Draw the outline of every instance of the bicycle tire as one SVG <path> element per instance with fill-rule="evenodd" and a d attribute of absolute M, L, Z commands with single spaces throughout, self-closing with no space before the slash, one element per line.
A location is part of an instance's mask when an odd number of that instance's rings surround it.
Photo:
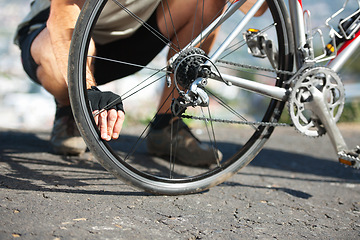
<path fill-rule="evenodd" d="M 211 168 L 207 169 L 192 168 L 175 164 L 170 164 L 169 168 L 175 168 L 171 170 L 166 169 L 165 174 L 159 172 L 167 167 L 159 164 L 157 159 L 149 160 L 142 149 L 140 155 L 133 158 L 141 162 L 132 164 L 132 160 L 125 159 L 118 148 L 125 142 L 133 137 L 122 132 L 122 136 L 126 135 L 124 141 L 109 143 L 100 139 L 98 130 L 93 119 L 87 99 L 86 88 L 86 68 L 87 54 L 92 31 L 106 0 L 88 0 L 83 7 L 74 31 L 70 50 L 69 61 L 68 77 L 70 101 L 79 130 L 92 153 L 106 170 L 126 183 L 151 193 L 168 195 L 187 194 L 203 191 L 223 182 L 249 163 L 258 154 L 273 131 L 274 126 L 258 126 L 254 132 L 247 134 L 248 140 L 244 140 L 244 143 L 234 144 L 234 152 L 228 155 L 226 160 Z M 276 26 L 272 29 L 276 34 L 280 57 L 277 63 L 280 70 L 291 71 L 293 66 L 293 55 L 294 47 L 289 17 L 283 1 L 272 1 L 268 0 L 267 3 Z M 265 104 L 263 116 L 259 119 L 264 122 L 277 122 L 284 106 L 283 102 L 275 100 L 270 100 Z M 278 86 L 284 86 L 284 81 L 289 76 L 279 74 L 275 83 Z M 146 169 L 142 165 L 146 159 L 146 165 L 156 161 L 155 165 Z M 129 122 L 129 126 L 124 126 L 123 129 L 132 129 Z M 126 114 L 128 118 L 131 111 L 126 110 Z M 139 139 L 143 140 L 144 136 L 140 134 Z M 235 126 L 237 131 L 242 128 Z M 184 175 L 193 172 L 191 176 Z M 167 170 L 171 176 L 167 176 Z M 124 100 L 125 108 L 127 103 Z M 143 127 L 147 129 L 148 125 Z"/>

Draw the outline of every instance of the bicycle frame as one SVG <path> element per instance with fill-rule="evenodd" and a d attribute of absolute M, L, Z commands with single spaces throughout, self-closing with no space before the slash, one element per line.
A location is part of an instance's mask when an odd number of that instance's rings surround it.
<path fill-rule="evenodd" d="M 304 62 L 303 56 L 304 48 L 307 42 L 306 35 L 302 3 L 302 0 L 289 0 L 289 9 L 294 35 L 295 44 L 297 51 L 295 55 L 296 59 L 297 69 L 300 69 Z M 222 74 L 223 80 L 234 85 L 242 88 L 277 100 L 286 101 L 288 97 L 288 91 L 282 88 L 259 83 L 238 77 L 231 76 L 226 74 Z M 218 59 L 220 55 L 239 34 L 239 33 L 243 31 L 244 27 L 260 8 L 265 1 L 266 0 L 258 0 L 232 32 L 210 57 L 210 61 L 214 62 Z M 340 69 L 351 56 L 354 51 L 360 46 L 360 31 L 358 31 L 353 39 L 347 40 L 334 57 L 327 65 L 330 68 L 336 72 Z M 239 9 L 246 0 L 236 0 L 229 8 L 229 9 L 220 16 L 209 26 L 192 42 L 188 46 L 194 47 L 201 42 L 201 39 L 205 38 L 222 23 L 228 19 L 233 13 Z M 177 55 L 176 55 L 171 59 L 176 59 Z"/>
<path fill-rule="evenodd" d="M 307 52 L 306 45 L 308 42 L 304 14 L 302 0 L 288 0 L 289 10 L 293 31 L 293 35 L 296 48 L 295 59 L 296 69 L 300 70 L 304 64 L 314 64 L 317 62 L 310 58 L 305 58 L 311 55 Z M 287 101 L 289 97 L 289 90 L 280 87 L 263 84 L 238 77 L 225 74 L 221 74 L 222 79 L 214 79 L 218 81 L 224 81 L 230 85 L 234 85 L 248 91 L 254 92 L 280 101 Z M 347 146 L 328 109 L 322 96 L 318 95 L 315 88 L 313 94 L 315 99 L 310 107 L 317 113 L 319 118 L 325 127 L 338 154 L 348 150 Z M 360 31 L 359 29 L 354 38 L 346 40 L 342 46 L 325 66 L 336 72 L 342 67 L 360 45 Z M 243 31 L 245 26 L 260 8 L 265 0 L 258 0 L 231 33 L 212 55 L 209 57 L 211 62 L 215 62 L 221 54 L 239 34 Z M 205 38 L 222 23 L 228 19 L 233 13 L 239 9 L 246 0 L 237 0 L 230 5 L 228 9 L 209 26 L 192 42 L 188 46 L 194 47 L 201 42 L 201 39 Z M 170 62 L 178 56 L 175 55 Z M 344 8 L 348 1 L 345 1 Z"/>
<path fill-rule="evenodd" d="M 302 51 L 304 51 L 304 47 L 307 43 L 306 36 L 303 11 L 302 0 L 289 0 L 289 6 L 292 25 L 294 33 L 294 37 L 295 45 L 298 51 L 296 65 L 299 70 L 303 63 L 301 58 L 298 54 Z M 333 71 L 338 72 L 345 63 L 351 56 L 354 52 L 360 45 L 360 31 L 358 31 L 353 39 L 347 40 L 334 57 L 326 66 L 332 69 Z M 344 6 L 347 4 L 348 0 L 346 0 Z"/>
<path fill-rule="evenodd" d="M 353 165 L 348 159 L 343 159 L 342 153 L 350 151 L 340 131 L 330 113 L 328 108 L 325 103 L 324 97 L 317 92 L 313 87 L 312 92 L 314 99 L 309 105 L 312 110 L 317 113 L 319 118 L 325 127 L 332 143 L 339 157 L 339 160 L 348 165 Z M 306 61 L 300 57 L 307 53 L 305 53 L 305 44 L 307 44 L 307 40 L 305 36 L 306 32 L 305 28 L 303 11 L 302 0 L 289 0 L 289 4 L 291 20 L 294 34 L 295 45 L 298 52 L 295 54 L 297 67 L 299 70 Z M 353 39 L 346 40 L 342 47 L 336 52 L 336 54 L 325 66 L 331 68 L 334 72 L 338 72 L 355 51 L 360 45 L 360 30 L 355 35 Z M 346 5 L 349 0 L 346 0 L 343 9 Z"/>

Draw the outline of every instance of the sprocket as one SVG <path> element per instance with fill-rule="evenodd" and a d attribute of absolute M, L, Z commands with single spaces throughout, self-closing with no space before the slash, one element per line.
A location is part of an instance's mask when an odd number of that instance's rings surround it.
<path fill-rule="evenodd" d="M 188 88 L 190 85 L 196 78 L 201 77 L 201 65 L 204 64 L 207 59 L 205 52 L 199 48 L 188 48 L 180 53 L 180 54 L 174 62 L 174 69 L 175 81 L 185 88 Z"/>
<path fill-rule="evenodd" d="M 344 87 L 339 76 L 331 69 L 324 67 L 314 67 L 306 69 L 303 73 L 299 75 L 298 79 L 293 86 L 288 103 L 289 103 L 289 113 L 293 123 L 298 131 L 307 136 L 314 137 L 320 136 L 326 133 L 325 128 L 317 116 L 317 113 L 310 110 L 308 105 L 313 99 L 310 89 L 310 87 L 315 87 L 322 93 L 327 107 L 334 121 L 338 121 L 344 109 L 345 97 Z"/>

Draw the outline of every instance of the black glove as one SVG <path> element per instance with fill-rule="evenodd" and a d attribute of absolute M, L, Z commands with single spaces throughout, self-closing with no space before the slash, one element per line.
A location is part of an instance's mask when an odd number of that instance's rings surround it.
<path fill-rule="evenodd" d="M 88 89 L 87 92 L 90 105 L 93 111 L 96 110 L 100 110 L 105 108 L 107 110 L 111 109 L 120 110 L 124 112 L 123 104 L 120 96 L 112 92 L 102 92 L 96 87 L 92 86 L 91 89 Z"/>

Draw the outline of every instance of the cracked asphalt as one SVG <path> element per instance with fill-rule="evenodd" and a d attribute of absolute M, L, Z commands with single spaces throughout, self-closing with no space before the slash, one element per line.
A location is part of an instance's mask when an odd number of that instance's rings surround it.
<path fill-rule="evenodd" d="M 52 154 L 48 142 L 49 132 L 0 130 L 0 239 L 187 239 L 360 239 L 360 171 L 340 165 L 327 137 L 315 139 L 303 137 L 290 128 L 278 128 L 264 149 L 253 162 L 227 181 L 203 193 L 181 196 L 157 196 L 148 194 L 128 186 L 106 172 L 89 153 L 79 157 L 63 157 Z M 360 124 L 342 125 L 341 129 L 350 146 L 360 144 Z"/>

